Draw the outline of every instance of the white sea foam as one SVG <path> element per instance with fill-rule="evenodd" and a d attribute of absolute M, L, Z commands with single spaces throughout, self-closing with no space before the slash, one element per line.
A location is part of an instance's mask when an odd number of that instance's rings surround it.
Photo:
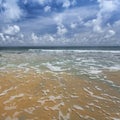
<path fill-rule="evenodd" d="M 42 52 L 46 52 L 47 53 L 51 52 L 54 53 L 54 52 L 58 53 L 62 53 L 66 51 L 67 50 L 51 50 L 53 49 L 46 50 L 42 49 Z M 69 49 L 69 51 L 70 51 L 70 50 Z"/>
<path fill-rule="evenodd" d="M 46 95 L 50 92 L 47 88 L 47 90 L 42 90 L 43 94 Z"/>
<path fill-rule="evenodd" d="M 120 120 L 120 118 L 115 117 L 117 118 L 114 117 L 111 117 L 112 120 Z"/>
<path fill-rule="evenodd" d="M 57 119 L 62 120 L 70 120 L 70 112 L 68 112 L 65 116 L 60 110 L 59 113 L 59 118 Z"/>
<path fill-rule="evenodd" d="M 43 104 L 44 106 L 45 102 L 49 101 L 45 99 L 41 99 L 36 102 L 41 103 L 42 106 Z"/>
<path fill-rule="evenodd" d="M 22 93 L 17 95 L 11 96 L 10 97 L 7 101 L 4 101 L 4 104 L 8 103 L 17 98 L 20 98 L 24 96 L 24 94 Z"/>
<path fill-rule="evenodd" d="M 43 63 L 43 65 L 47 66 L 49 70 L 50 69 L 52 71 L 56 71 L 57 72 L 64 71 L 60 68 L 62 67 L 55 66 L 48 62 L 49 63 Z"/>
<path fill-rule="evenodd" d="M 111 100 L 105 98 L 100 96 L 94 95 L 94 93 L 89 90 L 85 88 L 83 88 L 85 92 L 86 92 L 91 96 L 98 99 L 102 100 L 111 101 Z"/>
<path fill-rule="evenodd" d="M 120 53 L 120 50 L 67 50 L 67 52 L 71 52 L 70 53 L 72 52 L 77 53 Z M 62 52 L 66 52 L 66 50 L 40 50 L 43 52 L 55 52 L 59 53 Z"/>
<path fill-rule="evenodd" d="M 35 108 L 34 107 L 30 107 L 26 109 L 23 110 L 26 112 L 30 114 L 32 114 L 35 110 Z"/>
<path fill-rule="evenodd" d="M 91 74 L 99 74 L 103 71 L 95 69 L 94 69 L 93 70 L 89 70 L 88 73 Z"/>
<path fill-rule="evenodd" d="M 119 71 L 120 69 L 120 65 L 115 65 L 108 68 L 110 71 Z"/>
<path fill-rule="evenodd" d="M 55 100 L 59 100 L 62 99 L 62 96 L 55 96 L 57 97 L 53 96 L 50 96 L 48 97 L 50 101 L 54 101 L 55 103 Z"/>
<path fill-rule="evenodd" d="M 56 102 L 56 100 L 61 100 L 62 98 L 62 96 L 60 95 L 58 96 L 49 96 L 46 98 L 44 98 L 44 97 L 37 101 L 38 102 L 42 104 L 40 105 L 44 105 L 46 101 L 47 103 L 49 101 Z"/>
<path fill-rule="evenodd" d="M 20 120 L 16 117 L 11 117 L 9 116 L 4 119 L 6 120 Z"/>
<path fill-rule="evenodd" d="M 59 111 L 61 106 L 64 106 L 65 105 L 64 102 L 62 102 L 60 103 L 55 105 L 51 107 L 49 107 L 45 106 L 44 109 L 46 110 L 50 110 L 57 111 L 55 110 Z"/>
<path fill-rule="evenodd" d="M 73 108 L 79 110 L 84 110 L 84 108 L 78 105 L 73 105 Z"/>
<path fill-rule="evenodd" d="M 101 109 L 101 107 L 94 104 L 95 103 L 90 103 L 87 105 L 93 106 L 99 109 Z"/>
<path fill-rule="evenodd" d="M 0 96 L 6 95 L 8 92 L 14 89 L 14 87 L 12 87 L 8 89 L 3 91 L 4 92 L 0 93 Z"/>
<path fill-rule="evenodd" d="M 119 98 L 115 96 L 103 93 L 101 94 L 110 98 L 110 99 L 119 100 L 120 102 L 120 98 Z"/>
<path fill-rule="evenodd" d="M 9 105 L 11 106 L 6 106 L 5 105 L 4 110 L 14 110 L 18 107 L 17 106 L 13 106 Z"/>
<path fill-rule="evenodd" d="M 100 91 L 103 90 L 97 86 L 95 86 L 96 89 Z"/>
<path fill-rule="evenodd" d="M 84 115 L 84 119 L 91 120 L 96 120 L 96 119 L 90 116 L 86 115 L 85 117 Z"/>
<path fill-rule="evenodd" d="M 72 95 L 69 97 L 74 98 L 79 98 L 79 96 Z"/>
<path fill-rule="evenodd" d="M 120 53 L 120 50 L 68 50 L 71 51 L 81 53 Z"/>
<path fill-rule="evenodd" d="M 57 110 L 60 110 L 60 107 L 65 105 L 64 102 L 62 102 L 52 107 L 50 107 L 48 108 L 54 111 Z"/>
<path fill-rule="evenodd" d="M 18 67 L 19 68 L 23 68 L 29 65 L 27 64 L 29 63 L 21 63 L 23 64 L 19 64 Z"/>

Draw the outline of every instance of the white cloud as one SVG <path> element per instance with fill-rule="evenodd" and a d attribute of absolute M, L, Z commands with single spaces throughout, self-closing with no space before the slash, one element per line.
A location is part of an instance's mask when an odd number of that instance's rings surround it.
<path fill-rule="evenodd" d="M 100 21 L 102 20 L 94 19 L 92 20 L 93 30 L 95 32 L 101 33 L 102 32 L 103 32 Z"/>
<path fill-rule="evenodd" d="M 6 0 L 6 2 L 4 2 L 3 6 L 5 9 L 4 13 L 3 11 L 3 17 L 4 15 L 6 21 L 6 19 L 9 20 L 15 20 L 19 19 L 22 15 L 22 12 L 20 8 L 17 3 L 19 1 L 17 0 Z"/>
<path fill-rule="evenodd" d="M 5 37 L 8 41 L 10 38 L 10 36 L 6 35 Z"/>
<path fill-rule="evenodd" d="M 71 6 L 72 4 L 73 6 L 77 4 L 76 0 L 72 0 L 71 2 Z"/>
<path fill-rule="evenodd" d="M 54 36 L 49 34 L 45 34 L 45 35 L 40 37 L 40 38 L 43 42 L 44 39 L 44 43 L 46 41 L 50 41 L 51 42 L 55 41 L 55 40 Z"/>
<path fill-rule="evenodd" d="M 57 26 L 57 34 L 59 35 L 63 35 L 67 33 L 67 30 L 63 24 L 61 24 Z"/>
<path fill-rule="evenodd" d="M 51 42 L 55 41 L 54 37 L 52 35 L 46 34 L 48 35 L 45 35 L 47 40 L 51 41 Z"/>
<path fill-rule="evenodd" d="M 102 24 L 103 24 L 112 16 L 113 12 L 117 11 L 120 5 L 120 0 L 98 0 L 99 4 L 99 7 L 100 9 L 97 14 L 97 18 L 94 20 L 93 21 L 93 27 L 94 25 L 93 30 L 97 32 L 102 32 Z"/>
<path fill-rule="evenodd" d="M 46 12 L 50 12 L 51 11 L 51 7 L 50 6 L 46 6 L 45 8 L 44 6 L 44 11 Z"/>
<path fill-rule="evenodd" d="M 98 0 L 100 9 L 100 12 L 109 12 L 109 13 L 114 11 L 117 10 L 120 4 L 120 1 L 118 0 Z"/>
<path fill-rule="evenodd" d="M 76 28 L 77 27 L 77 23 L 71 23 L 70 26 L 72 29 Z"/>
<path fill-rule="evenodd" d="M 25 5 L 26 4 L 28 3 L 28 0 L 25 0 L 23 1 Z"/>
<path fill-rule="evenodd" d="M 110 29 L 109 31 L 108 29 L 108 33 L 107 31 L 105 38 L 109 38 L 114 36 L 116 33 L 115 31 Z"/>
<path fill-rule="evenodd" d="M 34 33 L 32 33 L 31 36 L 33 43 L 37 43 L 39 39 L 39 37 Z"/>
<path fill-rule="evenodd" d="M 66 8 L 69 8 L 71 4 L 69 0 L 66 0 L 64 1 L 62 6 Z"/>
<path fill-rule="evenodd" d="M 3 33 L 0 33 L 0 37 L 1 39 L 0 40 L 5 41 L 6 41 L 6 40 Z"/>
<path fill-rule="evenodd" d="M 53 16 L 55 18 L 53 18 L 56 23 L 58 24 L 62 24 L 63 20 L 63 16 L 64 18 L 63 14 L 55 14 L 57 15 Z"/>
<path fill-rule="evenodd" d="M 89 19 L 87 18 L 92 17 L 96 15 L 97 13 L 97 11 L 95 7 L 78 7 L 80 8 L 68 9 L 63 12 L 58 14 L 58 13 L 53 16 L 56 23 L 59 24 L 57 23 L 63 24 L 61 23 L 66 24 L 66 23 L 69 24 L 73 22 L 76 22 L 80 24 L 84 24 L 84 19 Z"/>
<path fill-rule="evenodd" d="M 62 7 L 67 8 L 68 8 L 72 5 L 73 7 L 76 3 L 76 0 L 54 0 L 56 1 L 52 0 L 31 0 L 32 2 L 36 2 L 40 4 L 41 5 L 48 5 L 49 3 L 53 3 L 53 2 L 57 4 L 62 4 Z"/>
<path fill-rule="evenodd" d="M 12 25 L 14 26 L 9 26 L 5 29 L 3 29 L 3 33 L 5 34 L 14 35 L 20 32 L 20 27 L 16 25 Z"/>
<path fill-rule="evenodd" d="M 108 31 L 111 36 L 115 35 L 116 32 L 114 30 L 110 30 Z"/>
<path fill-rule="evenodd" d="M 24 34 L 20 34 L 20 38 L 23 39 L 24 38 Z"/>
<path fill-rule="evenodd" d="M 52 0 L 30 0 L 29 2 L 31 2 L 32 1 L 33 3 L 36 2 L 41 5 L 44 5 L 52 2 Z"/>
<path fill-rule="evenodd" d="M 44 4 L 45 2 L 45 0 L 37 0 L 40 4 Z"/>
<path fill-rule="evenodd" d="M 33 33 L 30 35 L 21 35 L 21 33 L 16 36 L 7 35 L 2 33 L 0 35 L 0 39 L 2 35 L 1 44 L 7 45 L 94 45 L 120 45 L 119 37 L 115 36 L 118 34 L 112 29 L 111 29 L 100 34 L 98 33 L 94 34 L 91 30 L 89 31 L 81 32 L 73 34 L 72 35 L 71 37 L 64 36 L 64 30 L 66 31 L 64 27 L 61 29 L 60 27 L 59 33 L 55 34 L 46 34 L 39 36 L 41 35 L 35 35 L 37 34 Z M 61 26 L 63 26 L 62 24 Z"/>
<path fill-rule="evenodd" d="M 113 25 L 115 28 L 120 26 L 120 20 L 116 21 L 115 22 Z"/>

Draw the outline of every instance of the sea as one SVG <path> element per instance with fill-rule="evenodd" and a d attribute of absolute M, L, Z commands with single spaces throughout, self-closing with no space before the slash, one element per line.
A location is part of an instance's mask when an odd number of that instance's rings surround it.
<path fill-rule="evenodd" d="M 108 47 L 104 46 L 98 47 L 88 46 L 84 47 L 74 46 L 68 46 L 62 47 L 58 46 L 52 47 L 48 46 L 36 47 L 31 46 L 27 47 L 0 47 L 0 120 L 120 120 L 120 46 L 112 46 Z"/>

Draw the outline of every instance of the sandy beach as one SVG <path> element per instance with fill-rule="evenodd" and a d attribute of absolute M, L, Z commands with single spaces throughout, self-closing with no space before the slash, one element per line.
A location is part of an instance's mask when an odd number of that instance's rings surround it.
<path fill-rule="evenodd" d="M 120 119 L 120 95 L 118 89 L 120 88 L 111 87 L 111 84 L 96 80 L 90 80 L 86 77 L 82 77 L 78 76 L 70 75 L 66 73 L 59 74 L 55 74 L 51 72 L 41 73 L 37 73 L 32 70 L 28 70 L 30 71 L 26 73 L 22 70 L 9 70 L 5 72 L 0 71 L 0 116 L 1 120 L 101 120 L 99 119 L 106 120 L 116 120 Z M 119 86 L 120 75 L 120 72 L 107 72 L 105 73 L 111 81 L 115 84 Z"/>

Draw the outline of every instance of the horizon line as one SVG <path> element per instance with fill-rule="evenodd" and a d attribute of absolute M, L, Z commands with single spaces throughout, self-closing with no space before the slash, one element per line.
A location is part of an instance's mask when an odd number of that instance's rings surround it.
<path fill-rule="evenodd" d="M 40 49 L 53 50 L 51 49 L 56 50 L 62 50 L 60 49 L 71 50 L 69 49 L 74 50 L 72 49 L 79 50 L 120 50 L 120 46 L 0 46 L 0 50 L 11 50 L 26 49 Z"/>

